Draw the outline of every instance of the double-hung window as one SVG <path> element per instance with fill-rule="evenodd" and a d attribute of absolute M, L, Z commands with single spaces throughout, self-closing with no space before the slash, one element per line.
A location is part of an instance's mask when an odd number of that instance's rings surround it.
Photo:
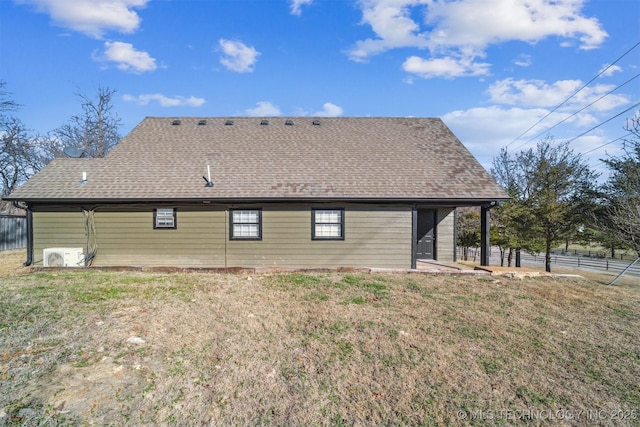
<path fill-rule="evenodd" d="M 159 208 L 154 210 L 154 222 L 153 229 L 177 229 L 176 212 L 176 208 Z"/>
<path fill-rule="evenodd" d="M 261 209 L 232 209 L 230 212 L 230 239 L 261 240 L 262 236 L 261 230 L 262 228 L 262 213 Z"/>
<path fill-rule="evenodd" d="M 340 208 L 341 209 L 312 209 L 312 240 L 344 240 L 344 209 Z"/>

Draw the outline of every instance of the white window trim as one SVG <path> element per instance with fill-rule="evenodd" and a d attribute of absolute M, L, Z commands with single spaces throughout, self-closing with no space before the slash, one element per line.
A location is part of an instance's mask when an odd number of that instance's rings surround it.
<path fill-rule="evenodd" d="M 345 208 L 312 208 L 311 217 L 311 226 L 312 240 L 345 240 Z M 324 211 L 338 211 L 340 215 L 340 222 L 316 222 L 316 216 L 317 212 L 322 212 Z M 338 224 L 340 235 L 338 236 L 320 236 L 316 234 L 317 226 L 330 225 L 334 226 Z"/>
<path fill-rule="evenodd" d="M 177 229 L 177 208 L 158 208 L 153 210 L 153 229 Z M 171 217 L 172 219 L 171 223 L 164 223 L 163 219 Z M 168 214 L 171 213 L 171 215 Z"/>
<path fill-rule="evenodd" d="M 229 236 L 230 240 L 252 240 L 257 241 L 262 240 L 262 208 L 240 208 L 238 209 L 230 209 L 229 214 Z M 239 236 L 234 233 L 235 225 L 257 225 L 257 236 Z M 254 212 L 257 213 L 257 222 L 246 222 L 242 221 L 236 222 L 234 220 L 234 212 L 242 212 L 244 211 Z"/>

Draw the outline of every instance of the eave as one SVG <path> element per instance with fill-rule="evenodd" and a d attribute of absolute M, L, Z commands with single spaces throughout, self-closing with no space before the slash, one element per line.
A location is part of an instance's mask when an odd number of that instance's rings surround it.
<path fill-rule="evenodd" d="M 29 205 L 69 205 L 128 204 L 215 204 L 219 205 L 257 203 L 335 203 L 388 204 L 407 204 L 419 206 L 459 207 L 468 206 L 486 206 L 511 199 L 502 197 L 489 198 L 485 197 L 479 198 L 425 198 L 421 197 L 411 198 L 377 198 L 365 197 L 361 198 L 347 197 L 299 197 L 217 198 L 152 198 L 148 199 L 114 198 L 105 199 L 85 198 L 45 198 L 19 199 L 8 197 L 3 200 L 12 201 L 20 201 Z"/>

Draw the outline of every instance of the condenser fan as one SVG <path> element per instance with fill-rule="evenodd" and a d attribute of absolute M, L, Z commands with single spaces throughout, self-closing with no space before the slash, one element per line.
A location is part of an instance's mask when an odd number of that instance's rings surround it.
<path fill-rule="evenodd" d="M 47 265 L 51 267 L 64 267 L 64 255 L 58 252 L 52 252 L 47 255 Z"/>

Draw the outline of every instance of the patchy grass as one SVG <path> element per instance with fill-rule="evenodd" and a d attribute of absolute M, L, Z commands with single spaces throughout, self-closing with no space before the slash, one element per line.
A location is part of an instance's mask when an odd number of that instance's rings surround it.
<path fill-rule="evenodd" d="M 302 273 L 261 275 L 165 274 L 142 272 L 61 271 L 25 274 L 29 270 L 15 267 L 0 269 L 0 425 L 105 425 L 146 424 L 195 425 L 472 425 L 557 424 L 561 414 L 565 425 L 631 425 L 640 423 L 640 292 L 633 286 L 605 287 L 601 278 L 541 278 L 520 280 L 482 276 L 436 276 L 409 274 Z M 10 254 L 0 253 L 0 264 L 15 261 Z"/>

